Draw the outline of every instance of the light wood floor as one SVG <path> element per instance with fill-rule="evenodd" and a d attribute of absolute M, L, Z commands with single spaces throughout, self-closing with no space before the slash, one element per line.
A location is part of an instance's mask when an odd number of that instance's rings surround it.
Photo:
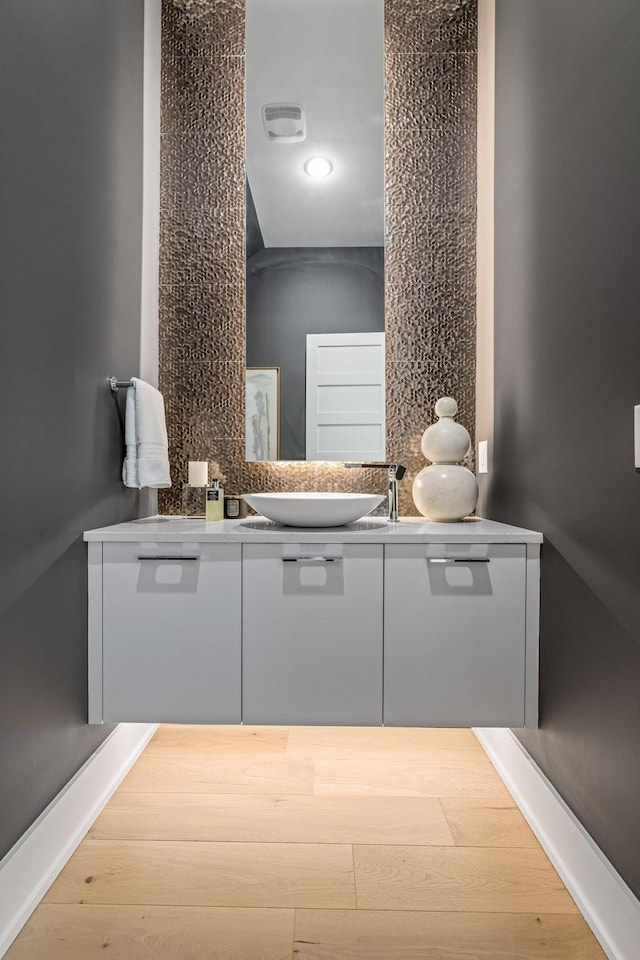
<path fill-rule="evenodd" d="M 9 950 L 7 960 L 384 960 L 602 960 L 605 956 L 472 733 L 465 730 L 163 726 L 149 745 Z"/>

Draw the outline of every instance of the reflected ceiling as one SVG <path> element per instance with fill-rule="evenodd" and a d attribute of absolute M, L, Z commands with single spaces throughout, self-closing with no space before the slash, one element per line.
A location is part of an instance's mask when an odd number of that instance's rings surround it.
<path fill-rule="evenodd" d="M 383 4 L 362 0 L 246 0 L 246 168 L 265 247 L 383 246 L 384 240 L 384 157 L 379 145 L 383 142 L 383 105 L 380 91 L 384 89 Z M 262 108 L 267 103 L 287 102 L 303 106 L 307 134 L 302 142 L 270 142 L 263 127 Z M 316 181 L 306 174 L 303 167 L 310 157 L 327 157 L 334 167 L 329 177 Z"/>

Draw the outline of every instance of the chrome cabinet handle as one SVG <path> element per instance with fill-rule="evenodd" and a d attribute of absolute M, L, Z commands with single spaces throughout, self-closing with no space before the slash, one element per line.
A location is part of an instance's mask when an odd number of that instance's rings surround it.
<path fill-rule="evenodd" d="M 469 558 L 433 558 L 427 557 L 426 559 L 427 563 L 439 563 L 443 564 L 458 563 L 466 564 L 473 563 L 489 563 L 491 558 L 477 558 L 473 557 Z"/>
<path fill-rule="evenodd" d="M 190 556 L 168 555 L 149 555 L 143 556 L 139 555 L 137 559 L 141 561 L 196 561 L 201 559 L 201 556 L 195 556 L 197 555 Z"/>
<path fill-rule="evenodd" d="M 302 556 L 300 557 L 282 557 L 283 562 L 303 563 L 307 562 L 318 563 L 338 563 L 342 562 L 342 557 Z"/>

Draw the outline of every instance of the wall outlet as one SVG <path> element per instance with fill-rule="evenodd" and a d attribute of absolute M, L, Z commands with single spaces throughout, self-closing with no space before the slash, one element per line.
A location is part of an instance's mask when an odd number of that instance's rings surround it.
<path fill-rule="evenodd" d="M 488 473 L 488 440 L 478 441 L 478 473 L 483 474 Z"/>
<path fill-rule="evenodd" d="M 635 466 L 636 470 L 640 470 L 640 405 L 636 405 L 634 408 L 634 448 Z"/>

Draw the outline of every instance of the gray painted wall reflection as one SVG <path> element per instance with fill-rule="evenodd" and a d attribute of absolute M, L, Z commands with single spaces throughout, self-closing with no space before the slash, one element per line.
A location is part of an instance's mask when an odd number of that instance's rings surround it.
<path fill-rule="evenodd" d="M 248 367 L 280 367 L 280 437 L 279 458 L 285 460 L 305 459 L 305 354 L 307 333 L 384 332 L 384 248 L 292 248 L 260 250 L 247 262 L 247 293 L 246 310 Z"/>

